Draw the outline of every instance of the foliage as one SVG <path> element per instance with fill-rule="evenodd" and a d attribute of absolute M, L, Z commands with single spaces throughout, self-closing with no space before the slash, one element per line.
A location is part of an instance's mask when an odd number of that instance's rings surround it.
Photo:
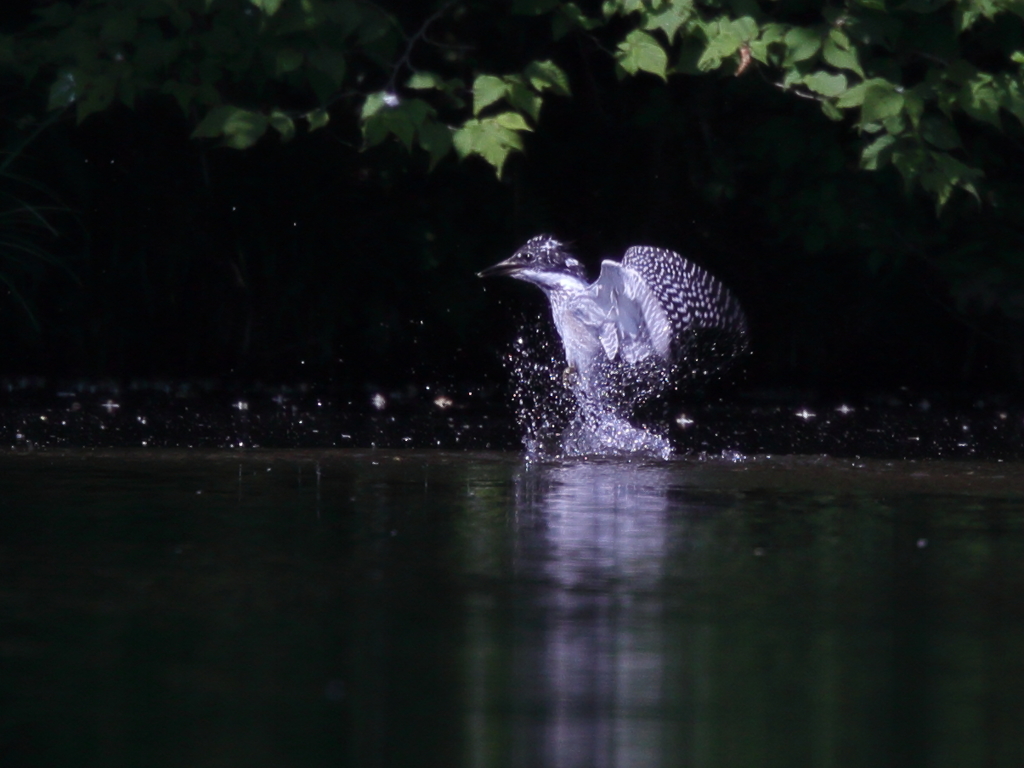
<path fill-rule="evenodd" d="M 618 150 L 590 181 L 586 206 L 600 223 L 595 199 L 639 233 L 659 199 L 709 228 L 728 233 L 741 220 L 770 258 L 765 269 L 800 271 L 815 260 L 831 282 L 807 283 L 801 305 L 833 301 L 824 286 L 842 282 L 844 259 L 881 285 L 911 263 L 942 283 L 935 296 L 962 314 L 996 311 L 1018 323 L 1024 322 L 1024 232 L 1018 219 L 1024 196 L 1019 170 L 1024 144 L 1024 30 L 1021 0 L 711 0 L 511 0 L 506 3 L 460 0 L 402 4 L 364 0 L 79 0 L 45 4 L 29 22 L 9 23 L 0 39 L 0 67 L 21 77 L 42 107 L 104 128 L 103 115 L 162 102 L 185 115 L 198 147 L 221 143 L 239 150 L 317 132 L 380 180 L 409 160 L 432 169 L 452 157 L 482 159 L 500 175 L 514 168 L 513 185 L 526 183 L 508 158 L 522 152 L 551 166 L 574 154 L 607 157 L 608 140 L 579 120 L 567 135 L 565 113 L 596 119 L 607 108 L 626 142 L 667 141 L 661 158 Z M 583 182 L 560 186 L 557 170 L 544 179 L 561 207 Z M 613 165 L 625 157 L 643 162 L 630 179 Z M 464 191 L 472 185 L 452 177 L 444 188 Z M 363 159 L 347 147 L 373 151 Z M 899 195 L 899 178 L 912 195 Z"/>
<path fill-rule="evenodd" d="M 244 149 L 272 130 L 288 141 L 300 125 L 314 131 L 339 114 L 359 121 L 365 148 L 394 137 L 408 149 L 424 149 L 432 167 L 453 150 L 461 157 L 480 155 L 500 173 L 510 153 L 523 150 L 523 134 L 536 127 L 545 97 L 571 95 L 569 77 L 555 61 L 527 55 L 517 71 L 493 73 L 475 49 L 483 41 L 459 37 L 462 17 L 489 12 L 472 4 L 442 3 L 410 33 L 400 16 L 366 0 L 87 0 L 73 5 L 62 1 L 42 8 L 34 25 L 0 40 L 0 61 L 48 84 L 50 109 L 74 106 L 79 121 L 119 101 L 131 107 L 143 93 L 155 91 L 173 96 L 187 114 L 197 114 L 196 138 L 221 138 L 227 146 Z M 646 73 L 662 78 L 712 73 L 761 79 L 765 86 L 817 102 L 827 118 L 846 122 L 860 138 L 860 166 L 873 171 L 892 164 L 909 184 L 921 185 L 943 206 L 957 188 L 979 199 L 984 164 L 964 142 L 964 130 L 977 123 L 1002 131 L 1006 119 L 1024 123 L 1024 45 L 1018 17 L 1024 13 L 1020 0 L 846 0 L 841 4 L 759 4 L 753 0 L 606 0 L 600 4 L 536 0 L 514 0 L 513 13 L 549 19 L 552 40 L 575 34 L 589 39 L 608 54 L 622 77 Z M 444 40 L 436 43 L 431 32 L 447 17 Z"/>
<path fill-rule="evenodd" d="M 30 288 L 38 284 L 47 269 L 55 269 L 73 280 L 77 279 L 65 262 L 40 245 L 42 237 L 56 237 L 58 233 L 52 222 L 53 214 L 64 211 L 63 207 L 33 202 L 33 198 L 52 199 L 52 194 L 33 181 L 14 174 L 11 169 L 27 145 L 54 122 L 56 115 L 38 125 L 28 136 L 2 154 L 0 162 L 0 286 L 28 320 L 36 333 L 42 328 L 29 295 Z"/>

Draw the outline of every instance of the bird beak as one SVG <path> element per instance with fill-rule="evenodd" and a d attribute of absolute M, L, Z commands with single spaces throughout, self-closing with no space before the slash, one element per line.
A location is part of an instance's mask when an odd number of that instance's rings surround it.
<path fill-rule="evenodd" d="M 501 276 L 512 276 L 517 272 L 522 269 L 522 264 L 514 262 L 512 258 L 498 263 L 477 273 L 479 277 L 483 278 Z"/>

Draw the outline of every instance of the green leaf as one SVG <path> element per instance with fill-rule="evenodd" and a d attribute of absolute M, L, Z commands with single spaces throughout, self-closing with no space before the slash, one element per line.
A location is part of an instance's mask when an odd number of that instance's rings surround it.
<path fill-rule="evenodd" d="M 842 50 L 850 50 L 852 46 L 850 39 L 842 30 L 836 27 L 829 28 L 828 37 L 836 47 Z"/>
<path fill-rule="evenodd" d="M 364 148 L 370 148 L 379 144 L 385 140 L 391 133 L 389 123 L 385 115 L 381 114 L 375 114 L 368 117 L 362 124 L 362 131 L 364 142 Z"/>
<path fill-rule="evenodd" d="M 113 102 L 117 88 L 117 81 L 115 77 L 110 75 L 98 75 L 90 78 L 83 84 L 81 97 L 77 100 L 76 115 L 76 121 L 80 124 L 85 118 L 94 113 L 104 110 Z"/>
<path fill-rule="evenodd" d="M 822 111 L 828 119 L 835 121 L 840 121 L 844 119 L 844 116 L 841 110 L 836 107 L 831 101 L 823 100 L 821 103 L 821 107 Z"/>
<path fill-rule="evenodd" d="M 974 182 L 983 175 L 980 170 L 969 166 L 944 152 L 930 152 L 931 168 L 920 176 L 920 182 L 923 188 L 931 192 L 936 196 L 938 209 L 942 208 L 956 188 L 963 189 L 980 201 Z"/>
<path fill-rule="evenodd" d="M 615 6 L 614 12 L 621 15 L 627 15 L 636 12 L 642 12 L 647 10 L 644 5 L 644 0 L 613 0 L 612 3 L 605 2 L 605 6 L 611 5 Z"/>
<path fill-rule="evenodd" d="M 390 134 L 396 136 L 406 149 L 411 151 L 416 133 L 434 113 L 433 108 L 421 99 L 405 99 L 393 106 L 379 109 L 368 116 L 364 121 L 362 126 L 365 146 L 370 147 L 379 143 Z"/>
<path fill-rule="evenodd" d="M 479 75 L 475 80 L 473 86 L 473 114 L 478 115 L 482 110 L 501 99 L 507 94 L 508 86 L 504 79 L 491 75 Z"/>
<path fill-rule="evenodd" d="M 570 96 L 571 94 L 568 78 L 564 71 L 550 60 L 532 62 L 524 69 L 523 73 L 533 88 L 539 92 L 551 89 L 556 95 Z"/>
<path fill-rule="evenodd" d="M 756 61 L 767 65 L 772 63 L 769 59 L 769 47 L 767 43 L 762 40 L 755 40 L 750 43 L 748 47 L 752 58 Z"/>
<path fill-rule="evenodd" d="M 889 117 L 897 115 L 901 112 L 905 100 L 892 84 L 880 79 L 875 79 L 868 84 L 861 109 L 861 124 L 881 121 Z"/>
<path fill-rule="evenodd" d="M 419 127 L 429 117 L 434 116 L 434 110 L 426 101 L 416 98 L 411 98 L 402 101 L 398 108 L 399 111 L 405 114 L 415 127 Z"/>
<path fill-rule="evenodd" d="M 925 108 L 925 101 L 929 96 L 926 84 L 920 84 L 912 88 L 904 91 L 904 109 L 912 125 L 917 127 Z"/>
<path fill-rule="evenodd" d="M 568 2 L 559 6 L 558 11 L 552 18 L 552 38 L 557 41 L 574 28 L 581 28 L 588 31 L 601 26 L 602 22 L 598 20 L 589 18 L 574 2 Z"/>
<path fill-rule="evenodd" d="M 837 99 L 836 106 L 842 109 L 850 108 L 862 105 L 866 95 L 868 87 L 868 83 L 861 83 L 852 87 Z"/>
<path fill-rule="evenodd" d="M 419 127 L 417 134 L 420 146 L 427 151 L 430 157 L 429 169 L 432 170 L 452 149 L 452 132 L 450 128 L 443 124 L 431 121 Z"/>
<path fill-rule="evenodd" d="M 954 24 L 958 32 L 964 32 L 975 24 L 982 17 L 992 19 L 998 10 L 995 4 L 990 0 L 968 0 L 956 3 L 953 11 Z"/>
<path fill-rule="evenodd" d="M 388 95 L 383 91 L 379 91 L 374 93 L 369 94 L 363 104 L 360 117 L 364 121 L 381 111 L 385 106 L 385 97 Z"/>
<path fill-rule="evenodd" d="M 309 124 L 309 129 L 311 132 L 324 127 L 328 124 L 330 119 L 328 111 L 322 107 L 309 112 L 304 115 Z"/>
<path fill-rule="evenodd" d="M 904 133 L 906 129 L 906 123 L 902 112 L 898 114 L 890 116 L 881 121 L 885 131 L 891 135 L 898 136 Z"/>
<path fill-rule="evenodd" d="M 247 110 L 237 109 L 228 116 L 223 125 L 223 131 L 226 145 L 238 149 L 245 149 L 255 144 L 267 129 L 270 120 L 264 115 Z"/>
<path fill-rule="evenodd" d="M 228 105 L 221 105 L 210 110 L 192 134 L 192 138 L 212 138 L 224 135 L 225 144 L 234 148 L 243 149 L 255 144 L 265 131 L 269 123 L 268 118 L 264 115 Z"/>
<path fill-rule="evenodd" d="M 729 23 L 729 30 L 745 44 L 758 37 L 759 31 L 758 25 L 754 19 L 748 16 L 744 16 Z"/>
<path fill-rule="evenodd" d="M 778 65 L 777 56 L 771 56 L 771 45 L 783 41 L 787 29 L 782 24 L 770 23 L 761 28 L 758 39 L 749 41 L 749 47 L 751 55 L 755 60 L 767 65 Z"/>
<path fill-rule="evenodd" d="M 957 94 L 957 102 L 967 114 L 976 120 L 989 123 L 997 128 L 1001 128 L 999 113 L 1001 99 L 990 81 L 990 77 L 982 73 L 960 88 Z"/>
<path fill-rule="evenodd" d="M 263 12 L 266 16 L 273 16 L 281 7 L 283 0 L 249 0 L 252 4 Z"/>
<path fill-rule="evenodd" d="M 770 44 L 775 42 L 784 41 L 787 30 L 784 25 L 777 23 L 770 23 L 763 26 L 760 31 L 759 39 L 765 43 Z"/>
<path fill-rule="evenodd" d="M 790 66 L 794 63 L 810 59 L 817 54 L 822 44 L 821 33 L 817 29 L 804 27 L 793 27 L 785 34 L 784 41 L 788 51 L 784 66 Z"/>
<path fill-rule="evenodd" d="M 512 106 L 530 116 L 534 121 L 538 121 L 543 100 L 542 96 L 529 89 L 521 79 L 515 78 L 508 78 L 509 88 L 506 98 Z"/>
<path fill-rule="evenodd" d="M 283 142 L 291 141 L 295 134 L 295 129 L 294 120 L 279 110 L 274 110 L 269 117 L 269 123 L 281 136 Z"/>
<path fill-rule="evenodd" d="M 1024 125 L 1024 84 L 1018 80 L 1008 83 L 1004 96 L 1001 102 L 1003 108 L 1013 115 Z"/>
<path fill-rule="evenodd" d="M 803 82 L 810 90 L 827 97 L 836 97 L 843 93 L 847 90 L 847 80 L 844 74 L 834 74 L 823 71 L 819 71 L 808 75 L 803 78 Z"/>
<path fill-rule="evenodd" d="M 705 33 L 708 38 L 708 43 L 696 65 L 700 71 L 705 72 L 715 70 L 721 66 L 722 60 L 736 53 L 743 44 L 743 40 L 736 32 L 729 21 L 719 20 L 706 26 Z"/>
<path fill-rule="evenodd" d="M 499 179 L 508 154 L 514 150 L 522 151 L 523 147 L 522 142 L 517 132 L 499 125 L 492 119 L 477 120 L 472 118 L 454 133 L 453 144 L 460 157 L 464 158 L 472 154 L 479 155 L 495 168 Z"/>
<path fill-rule="evenodd" d="M 220 105 L 211 109 L 191 134 L 191 138 L 215 138 L 223 135 L 224 125 L 227 120 L 238 108 L 228 105 Z"/>
<path fill-rule="evenodd" d="M 666 51 L 653 36 L 641 30 L 632 30 L 619 45 L 616 60 L 620 67 L 629 74 L 634 75 L 641 71 L 649 72 L 665 80 L 668 61 Z"/>
<path fill-rule="evenodd" d="M 532 130 L 520 113 L 508 111 L 494 116 L 493 119 L 498 125 L 511 130 L 521 130 L 530 131 Z"/>
<path fill-rule="evenodd" d="M 445 82 L 441 76 L 433 72 L 427 71 L 419 71 L 412 74 L 406 83 L 406 87 L 416 90 L 424 90 L 431 89 L 444 90 Z"/>
<path fill-rule="evenodd" d="M 864 148 L 861 154 L 860 164 L 863 169 L 870 170 L 876 170 L 885 166 L 890 160 L 892 149 L 896 142 L 896 138 L 889 134 L 883 134 Z"/>
<path fill-rule="evenodd" d="M 644 29 L 650 31 L 658 29 L 664 33 L 671 44 L 681 26 L 689 19 L 693 12 L 692 0 L 675 0 L 665 4 L 658 10 L 648 11 L 644 24 Z"/>
<path fill-rule="evenodd" d="M 830 36 L 824 43 L 822 50 L 823 57 L 827 63 L 838 69 L 844 69 L 852 71 L 864 78 L 864 73 L 859 62 L 856 49 L 851 49 L 847 50 L 843 48 Z"/>
<path fill-rule="evenodd" d="M 407 114 L 398 110 L 379 113 L 373 119 L 382 120 L 387 130 L 396 136 L 405 147 L 407 151 L 411 151 L 413 143 L 416 126 Z"/>

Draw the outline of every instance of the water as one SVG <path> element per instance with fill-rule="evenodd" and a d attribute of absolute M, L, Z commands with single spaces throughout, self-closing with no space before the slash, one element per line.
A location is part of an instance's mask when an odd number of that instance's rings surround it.
<path fill-rule="evenodd" d="M 531 463 L 513 454 L 361 451 L 207 452 L 97 451 L 0 455 L 0 766 L 795 766 L 1021 766 L 1024 757 L 1024 471 L 1007 462 L 893 462 L 803 458 Z"/>
<path fill-rule="evenodd" d="M 635 417 L 635 411 L 672 386 L 676 367 L 652 357 L 635 364 L 606 360 L 594 366 L 586 378 L 572 368 L 567 368 L 560 344 L 542 327 L 525 323 L 505 359 L 511 384 L 512 400 L 526 455 L 533 460 L 596 456 L 668 459 L 673 455 L 673 445 L 668 436 L 668 426 L 640 422 Z"/>

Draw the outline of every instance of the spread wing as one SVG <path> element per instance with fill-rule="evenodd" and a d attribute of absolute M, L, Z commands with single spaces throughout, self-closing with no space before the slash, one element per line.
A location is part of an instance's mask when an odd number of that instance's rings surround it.
<path fill-rule="evenodd" d="M 702 367 L 706 371 L 720 368 L 746 350 L 747 322 L 738 301 L 723 284 L 703 269 L 673 251 L 646 246 L 635 246 L 628 249 L 622 261 L 623 269 L 637 276 L 655 298 L 667 319 L 673 356 L 685 361 L 695 370 Z"/>
<path fill-rule="evenodd" d="M 722 368 L 746 350 L 746 320 L 739 303 L 723 284 L 701 268 L 671 250 L 636 245 L 628 249 L 621 263 L 604 260 L 599 278 L 587 289 L 569 300 L 569 313 L 580 332 L 581 343 L 599 344 L 608 360 L 632 364 L 644 362 L 678 364 L 691 374 L 705 374 Z"/>
<path fill-rule="evenodd" d="M 672 325 L 657 296 L 639 273 L 627 265 L 606 260 L 602 264 L 600 276 L 589 288 L 585 322 L 598 330 L 598 338 L 609 360 L 621 359 L 628 363 L 635 363 L 655 355 L 666 360 L 671 355 Z"/>

